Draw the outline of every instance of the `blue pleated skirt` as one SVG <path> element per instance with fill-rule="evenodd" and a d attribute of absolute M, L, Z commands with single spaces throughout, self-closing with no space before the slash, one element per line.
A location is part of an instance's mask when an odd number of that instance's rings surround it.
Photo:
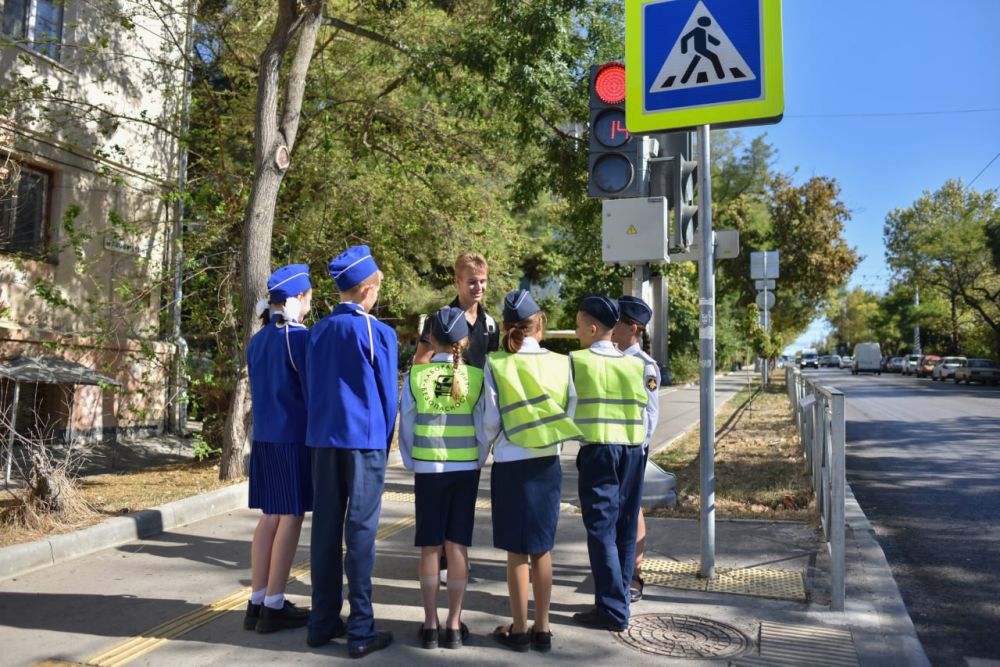
<path fill-rule="evenodd" d="M 510 552 L 525 554 L 541 554 L 552 550 L 559 516 L 562 476 L 558 455 L 506 462 L 493 463 L 491 473 L 491 497 L 494 547 Z"/>
<path fill-rule="evenodd" d="M 312 510 L 313 494 L 311 475 L 311 458 L 306 444 L 274 443 L 254 440 L 252 447 L 249 469 L 249 508 L 260 509 L 266 514 L 303 516 L 305 512 Z"/>

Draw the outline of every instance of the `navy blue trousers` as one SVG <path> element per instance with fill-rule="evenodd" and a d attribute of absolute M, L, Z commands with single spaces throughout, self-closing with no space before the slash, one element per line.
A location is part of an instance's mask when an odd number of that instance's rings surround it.
<path fill-rule="evenodd" d="M 600 613 L 612 622 L 624 626 L 629 624 L 629 586 L 634 569 L 638 515 L 641 500 L 645 457 L 642 446 L 596 444 L 581 446 L 577 459 L 579 490 L 583 520 L 587 533 L 588 553 L 595 586 L 595 605 Z"/>
<path fill-rule="evenodd" d="M 386 463 L 386 450 L 362 450 L 327 448 L 312 448 L 313 504 L 311 549 L 312 606 L 309 623 L 310 633 L 331 636 L 343 623 L 340 617 L 343 601 L 343 577 L 346 571 L 350 611 L 347 623 L 348 648 L 367 644 L 376 635 L 372 605 L 372 576 L 376 553 L 375 544 L 384 486 Z"/>

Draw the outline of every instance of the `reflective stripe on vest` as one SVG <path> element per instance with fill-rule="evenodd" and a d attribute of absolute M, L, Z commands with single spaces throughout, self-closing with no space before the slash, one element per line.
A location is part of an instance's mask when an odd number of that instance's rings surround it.
<path fill-rule="evenodd" d="M 473 410 L 481 394 L 484 374 L 482 370 L 462 364 L 454 377 L 451 362 L 438 362 L 414 365 L 410 374 L 410 389 L 414 398 L 417 412 L 414 433 L 414 444 L 411 455 L 414 460 L 439 462 L 467 462 L 478 461 L 479 455 L 473 419 Z M 451 387 L 456 378 L 463 393 L 463 400 L 456 401 L 451 396 Z"/>
<path fill-rule="evenodd" d="M 571 353 L 574 386 L 578 396 L 574 419 L 587 443 L 640 445 L 644 442 L 646 433 L 644 411 L 648 398 L 644 384 L 644 364 L 640 359 L 629 356 L 616 357 L 598 354 L 588 349 Z"/>
<path fill-rule="evenodd" d="M 578 439 L 581 434 L 565 412 L 568 396 L 569 360 L 566 356 L 550 352 L 535 354 L 513 354 L 505 352 L 496 352 L 488 356 L 492 376 L 497 385 L 500 413 L 504 434 L 511 443 L 526 448 L 539 448 L 546 447 L 571 439 Z"/>

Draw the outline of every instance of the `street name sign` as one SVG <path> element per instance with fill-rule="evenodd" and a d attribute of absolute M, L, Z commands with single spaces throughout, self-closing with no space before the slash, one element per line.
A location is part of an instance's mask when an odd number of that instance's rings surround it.
<path fill-rule="evenodd" d="M 784 112 L 782 51 L 781 0 L 626 0 L 626 127 L 635 134 L 692 128 L 701 125 L 711 125 L 713 129 L 779 122 Z"/>

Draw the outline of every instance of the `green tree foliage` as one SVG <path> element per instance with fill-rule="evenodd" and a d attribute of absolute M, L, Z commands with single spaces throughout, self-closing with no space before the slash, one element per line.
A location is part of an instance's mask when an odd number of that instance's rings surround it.
<path fill-rule="evenodd" d="M 1000 354 L 1000 277 L 990 245 L 992 230 L 1000 224 L 1000 209 L 995 191 L 981 193 L 965 189 L 960 181 L 950 180 L 934 193 L 926 192 L 909 207 L 892 211 L 887 217 L 884 228 L 887 262 L 901 283 L 916 287 L 947 302 L 951 329 L 950 346 L 955 352 L 967 348 L 968 353 L 982 353 L 989 349 Z M 970 324 L 967 341 L 961 342 L 962 333 Z"/>

